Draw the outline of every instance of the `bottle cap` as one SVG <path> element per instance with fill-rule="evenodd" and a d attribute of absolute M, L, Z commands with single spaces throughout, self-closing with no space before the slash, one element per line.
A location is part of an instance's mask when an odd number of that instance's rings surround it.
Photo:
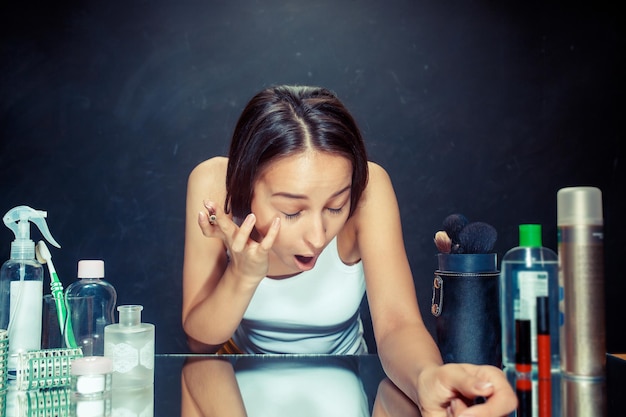
<path fill-rule="evenodd" d="M 540 224 L 520 224 L 519 227 L 519 246 L 524 247 L 542 247 L 542 229 Z"/>
<path fill-rule="evenodd" d="M 104 278 L 104 260 L 80 260 L 78 263 L 78 278 Z"/>
<path fill-rule="evenodd" d="M 580 225 L 603 225 L 602 196 L 600 189 L 593 187 L 569 187 L 558 190 L 557 194 L 557 226 Z"/>
<path fill-rule="evenodd" d="M 100 356 L 86 356 L 88 357 L 83 357 L 72 360 L 70 373 L 73 375 L 92 375 L 107 374 L 113 372 L 113 363 L 111 358 Z"/>
<path fill-rule="evenodd" d="M 544 296 L 540 297 L 537 297 L 536 303 L 537 323 L 537 334 L 543 334 L 541 335 L 549 334 L 549 298 Z"/>

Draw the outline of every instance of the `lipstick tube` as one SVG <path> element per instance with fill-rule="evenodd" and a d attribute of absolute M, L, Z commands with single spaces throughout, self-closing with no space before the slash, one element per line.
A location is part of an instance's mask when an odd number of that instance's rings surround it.
<path fill-rule="evenodd" d="M 539 417 L 551 417 L 551 354 L 549 324 L 549 301 L 548 297 L 537 297 L 536 303 L 537 317 L 537 342 L 538 364 L 538 403 Z"/>
<path fill-rule="evenodd" d="M 516 380 L 515 385 L 518 402 L 517 417 L 533 417 L 532 373 L 531 342 L 531 319 L 517 319 L 515 322 L 515 334 L 516 345 L 515 356 Z"/>

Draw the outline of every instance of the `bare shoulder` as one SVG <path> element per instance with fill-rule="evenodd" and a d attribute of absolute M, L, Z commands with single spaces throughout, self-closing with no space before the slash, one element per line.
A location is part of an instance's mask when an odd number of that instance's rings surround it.
<path fill-rule="evenodd" d="M 221 177 L 225 178 L 228 161 L 228 158 L 224 157 L 218 156 L 206 160 L 198 164 L 191 172 L 189 178 L 190 181 L 203 181 L 203 180 Z"/>
<path fill-rule="evenodd" d="M 397 200 L 390 176 L 384 168 L 376 163 L 369 162 L 369 180 L 355 213 L 354 220 L 356 229 L 362 238 L 372 239 L 376 240 L 379 235 L 388 231 L 398 229 L 399 221 L 399 212 Z"/>
<path fill-rule="evenodd" d="M 207 198 L 216 199 L 225 195 L 225 183 L 228 158 L 224 157 L 213 157 L 198 164 L 191 172 L 188 179 L 188 192 L 193 193 L 204 194 Z"/>
<path fill-rule="evenodd" d="M 389 175 L 385 169 L 377 163 L 369 162 L 369 178 L 368 183 L 361 200 L 360 209 L 367 212 L 367 211 L 381 208 L 380 205 L 386 200 L 380 200 L 386 197 L 389 198 L 390 194 L 394 195 L 392 183 Z"/>
<path fill-rule="evenodd" d="M 389 175 L 385 169 L 380 165 L 374 162 L 368 162 L 369 176 L 369 180 L 368 185 L 379 186 L 386 184 L 390 186 L 390 179 Z"/>

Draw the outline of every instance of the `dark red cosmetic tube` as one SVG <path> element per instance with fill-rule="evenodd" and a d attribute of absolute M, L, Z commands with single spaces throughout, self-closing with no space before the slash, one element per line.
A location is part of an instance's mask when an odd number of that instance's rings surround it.
<path fill-rule="evenodd" d="M 548 297 L 537 297 L 536 303 L 537 313 L 537 343 L 538 365 L 538 383 L 539 417 L 551 417 L 551 358 L 549 324 L 549 302 Z"/>
<path fill-rule="evenodd" d="M 531 359 L 531 324 L 530 320 L 517 319 L 515 322 L 515 330 L 516 350 L 515 354 L 516 366 L 516 392 L 518 399 L 517 417 L 532 417 L 532 400 Z"/>

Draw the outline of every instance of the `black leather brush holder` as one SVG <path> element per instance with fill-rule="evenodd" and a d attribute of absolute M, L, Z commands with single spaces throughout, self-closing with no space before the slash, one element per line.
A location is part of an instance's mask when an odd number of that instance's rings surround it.
<path fill-rule="evenodd" d="M 496 254 L 447 254 L 439 253 L 438 258 L 438 268 L 435 273 L 431 311 L 436 318 L 437 343 L 445 363 L 466 363 L 494 365 L 500 368 L 502 364 L 501 343 L 501 329 L 499 297 L 499 274 Z"/>

